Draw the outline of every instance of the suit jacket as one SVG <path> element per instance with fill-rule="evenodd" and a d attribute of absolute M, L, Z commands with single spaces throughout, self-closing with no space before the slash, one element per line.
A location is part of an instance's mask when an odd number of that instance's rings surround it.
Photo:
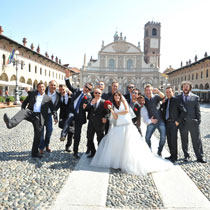
<path fill-rule="evenodd" d="M 105 118 L 108 112 L 108 110 L 104 108 L 104 104 L 105 100 L 103 99 L 101 99 L 97 107 L 98 108 L 94 108 L 94 106 L 89 103 L 86 108 L 89 112 L 88 118 L 89 122 L 89 123 L 93 123 L 96 127 L 100 128 L 100 127 L 105 125 L 106 124 L 102 123 L 102 118 Z"/>
<path fill-rule="evenodd" d="M 173 96 L 170 100 L 169 109 L 169 116 L 168 120 L 175 121 L 179 122 L 179 124 L 182 124 L 186 115 L 186 110 L 182 102 L 178 99 L 174 97 Z M 162 108 L 163 114 L 163 118 L 166 122 L 166 111 L 168 103 L 168 98 L 167 100 L 166 98 L 165 103 L 162 104 L 163 110 Z"/>
<path fill-rule="evenodd" d="M 129 105 L 131 101 L 130 94 L 130 93 L 128 93 L 124 95 L 124 96 L 127 101 Z"/>
<path fill-rule="evenodd" d="M 60 107 L 59 122 L 59 127 L 62 128 L 63 128 L 66 118 L 67 120 L 68 114 L 67 115 L 71 101 L 71 97 L 72 96 L 68 95 L 68 100 L 67 104 L 66 104 L 60 100 Z M 62 99 L 62 96 L 61 97 Z"/>
<path fill-rule="evenodd" d="M 61 97 L 60 92 L 59 94 L 56 90 L 56 99 L 53 105 L 54 106 L 54 110 L 56 110 L 57 111 L 60 107 L 61 100 L 60 99 Z M 46 94 L 48 94 L 48 91 L 49 87 L 47 87 L 45 91 Z"/>
<path fill-rule="evenodd" d="M 47 122 L 49 117 L 48 112 L 49 107 L 53 115 L 55 120 L 57 120 L 57 113 L 54 109 L 54 107 L 51 98 L 46 94 L 45 94 L 42 101 L 41 106 L 41 110 L 40 115 L 41 113 L 41 122 L 43 126 L 46 122 Z M 26 108 L 32 111 L 33 111 L 34 105 L 36 102 L 36 98 L 38 94 L 38 91 L 31 91 L 33 92 L 28 92 L 28 96 L 26 98 L 23 102 L 21 107 L 22 109 L 26 109 Z"/>
<path fill-rule="evenodd" d="M 84 103 L 87 104 L 89 103 L 92 97 L 90 96 L 92 95 L 85 95 L 87 96 L 83 98 L 80 104 L 79 108 L 79 112 L 77 113 L 74 108 L 74 102 L 82 92 L 79 88 L 74 88 L 70 83 L 68 78 L 66 81 L 65 79 L 66 85 L 71 92 L 72 92 L 72 97 L 69 107 L 69 112 L 74 113 L 75 119 L 76 120 L 78 120 L 81 124 L 85 124 L 86 122 L 86 110 L 83 109 L 83 105 Z"/>
<path fill-rule="evenodd" d="M 141 106 L 136 102 L 134 105 L 133 110 L 136 116 L 136 117 L 132 119 L 133 123 L 136 125 L 138 122 L 140 126 L 140 118 L 141 120 L 140 112 Z"/>
<path fill-rule="evenodd" d="M 112 92 L 108 92 L 110 93 L 103 93 L 101 98 L 105 100 L 110 100 L 113 104 L 113 96 Z"/>
<path fill-rule="evenodd" d="M 188 121 L 194 121 L 198 123 L 199 125 L 201 121 L 200 105 L 199 102 L 199 96 L 196 95 L 190 92 L 188 101 L 185 102 L 183 99 L 183 94 L 178 95 L 177 98 L 178 100 L 182 102 L 186 110 L 185 122 Z"/>

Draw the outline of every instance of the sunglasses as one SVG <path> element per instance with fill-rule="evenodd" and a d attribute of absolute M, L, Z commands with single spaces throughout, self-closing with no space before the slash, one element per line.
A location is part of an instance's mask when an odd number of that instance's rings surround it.
<path fill-rule="evenodd" d="M 138 94 L 138 92 L 133 92 L 133 94 Z"/>
<path fill-rule="evenodd" d="M 89 91 L 93 90 L 90 88 L 86 85 L 85 84 L 85 88 L 89 90 Z"/>
<path fill-rule="evenodd" d="M 102 83 L 97 84 L 100 86 L 101 86 L 105 85 Z"/>
<path fill-rule="evenodd" d="M 134 88 L 134 86 L 130 86 L 127 88 Z"/>
<path fill-rule="evenodd" d="M 94 92 L 94 94 L 96 94 L 100 95 L 102 93 L 98 92 Z"/>

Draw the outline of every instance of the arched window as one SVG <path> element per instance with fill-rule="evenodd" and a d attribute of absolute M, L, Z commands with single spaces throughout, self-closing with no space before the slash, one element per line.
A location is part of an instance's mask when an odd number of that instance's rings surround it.
<path fill-rule="evenodd" d="M 206 78 L 208 78 L 208 68 L 206 71 Z"/>
<path fill-rule="evenodd" d="M 35 73 L 37 73 L 37 66 L 35 66 Z"/>
<path fill-rule="evenodd" d="M 24 65 L 24 61 L 21 61 L 21 69 L 23 70 Z"/>
<path fill-rule="evenodd" d="M 6 65 L 6 57 L 4 53 L 2 56 L 3 61 L 3 65 Z"/>
<path fill-rule="evenodd" d="M 42 68 L 40 68 L 40 75 L 42 75 Z"/>
<path fill-rule="evenodd" d="M 29 64 L 28 69 L 29 67 L 29 72 L 31 72 L 31 64 Z"/>
<path fill-rule="evenodd" d="M 45 77 L 47 74 L 47 70 L 45 68 Z"/>
<path fill-rule="evenodd" d="M 49 71 L 49 78 L 50 76 L 50 69 Z"/>
<path fill-rule="evenodd" d="M 115 67 L 115 63 L 114 59 L 110 59 L 109 62 L 109 68 L 114 69 Z"/>
<path fill-rule="evenodd" d="M 192 74 L 192 80 L 194 80 L 194 74 Z"/>
<path fill-rule="evenodd" d="M 201 72 L 201 80 L 203 77 L 203 72 Z"/>
<path fill-rule="evenodd" d="M 128 69 L 132 69 L 133 67 L 133 62 L 130 58 L 127 62 L 127 67 Z"/>
<path fill-rule="evenodd" d="M 196 73 L 196 81 L 198 78 L 198 73 Z"/>
<path fill-rule="evenodd" d="M 158 29 L 154 28 L 152 30 L 152 35 L 155 36 L 157 35 L 157 30 Z"/>
<path fill-rule="evenodd" d="M 188 80 L 190 80 L 190 75 L 188 75 Z"/>
<path fill-rule="evenodd" d="M 199 89 L 203 89 L 203 84 L 200 84 L 200 85 Z"/>
<path fill-rule="evenodd" d="M 209 89 L 209 84 L 207 82 L 205 85 L 205 89 Z"/>

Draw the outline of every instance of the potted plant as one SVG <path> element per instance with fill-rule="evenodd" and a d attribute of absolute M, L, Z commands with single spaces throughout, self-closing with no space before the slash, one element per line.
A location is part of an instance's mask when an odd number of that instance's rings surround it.
<path fill-rule="evenodd" d="M 24 101 L 27 96 L 21 96 L 20 99 L 21 103 Z"/>
<path fill-rule="evenodd" d="M 5 97 L 1 96 L 0 97 L 0 104 L 3 104 L 5 101 Z"/>
<path fill-rule="evenodd" d="M 6 99 L 7 105 L 11 105 L 15 100 L 13 96 L 8 96 Z"/>

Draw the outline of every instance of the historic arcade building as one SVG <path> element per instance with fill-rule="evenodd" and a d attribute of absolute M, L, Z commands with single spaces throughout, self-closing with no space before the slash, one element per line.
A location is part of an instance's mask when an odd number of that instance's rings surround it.
<path fill-rule="evenodd" d="M 144 33 L 144 53 L 142 50 L 139 42 L 137 46 L 127 41 L 125 36 L 124 38 L 121 32 L 119 36 L 117 31 L 114 36 L 114 41 L 104 46 L 104 41 L 102 41 L 101 49 L 98 54 L 98 59 L 93 59 L 91 58 L 87 65 L 86 62 L 86 54 L 84 57 L 84 63 L 80 73 L 81 86 L 88 82 L 92 82 L 94 85 L 101 80 L 105 82 L 106 87 L 105 92 L 110 91 L 112 82 L 117 80 L 119 83 L 119 88 L 124 94 L 127 90 L 128 83 L 132 83 L 136 85 L 136 87 L 143 91 L 144 85 L 148 83 L 152 84 L 154 87 L 158 87 L 159 83 L 159 75 L 160 53 L 160 30 L 161 26 L 160 23 L 154 22 L 149 22 L 145 24 Z"/>
<path fill-rule="evenodd" d="M 47 52 L 43 56 L 40 52 L 40 48 L 39 45 L 36 49 L 32 43 L 29 48 L 27 45 L 27 39 L 23 38 L 22 44 L 19 43 L 3 35 L 3 30 L 0 25 L 0 95 L 4 95 L 6 90 L 9 92 L 9 95 L 14 95 L 15 90 L 16 80 L 18 81 L 19 90 L 23 89 L 26 87 L 32 88 L 36 88 L 36 86 L 39 82 L 43 82 L 47 86 L 50 80 L 56 80 L 58 84 L 64 84 L 65 70 L 70 69 L 67 65 L 61 65 L 61 59 L 58 59 L 58 57 L 53 55 L 49 56 Z M 18 62 L 17 66 L 12 63 L 8 64 L 7 62 L 13 50 L 17 51 L 19 52 L 18 56 L 14 56 Z M 76 75 L 73 75 L 72 81 L 76 87 L 78 85 L 78 79 Z M 71 68 L 71 69 L 75 74 L 79 74 L 79 71 L 75 68 Z"/>
<path fill-rule="evenodd" d="M 191 91 L 200 96 L 201 101 L 206 101 L 204 102 L 210 101 L 210 74 L 209 76 L 210 70 L 210 56 L 208 56 L 206 52 L 203 58 L 199 60 L 196 55 L 194 59 L 194 62 L 191 62 L 191 60 L 187 61 L 185 66 L 181 61 L 181 67 L 177 69 L 172 69 L 168 72 L 167 72 L 169 84 L 173 86 L 177 94 L 181 92 L 181 82 L 186 80 L 191 82 L 193 87 Z"/>

